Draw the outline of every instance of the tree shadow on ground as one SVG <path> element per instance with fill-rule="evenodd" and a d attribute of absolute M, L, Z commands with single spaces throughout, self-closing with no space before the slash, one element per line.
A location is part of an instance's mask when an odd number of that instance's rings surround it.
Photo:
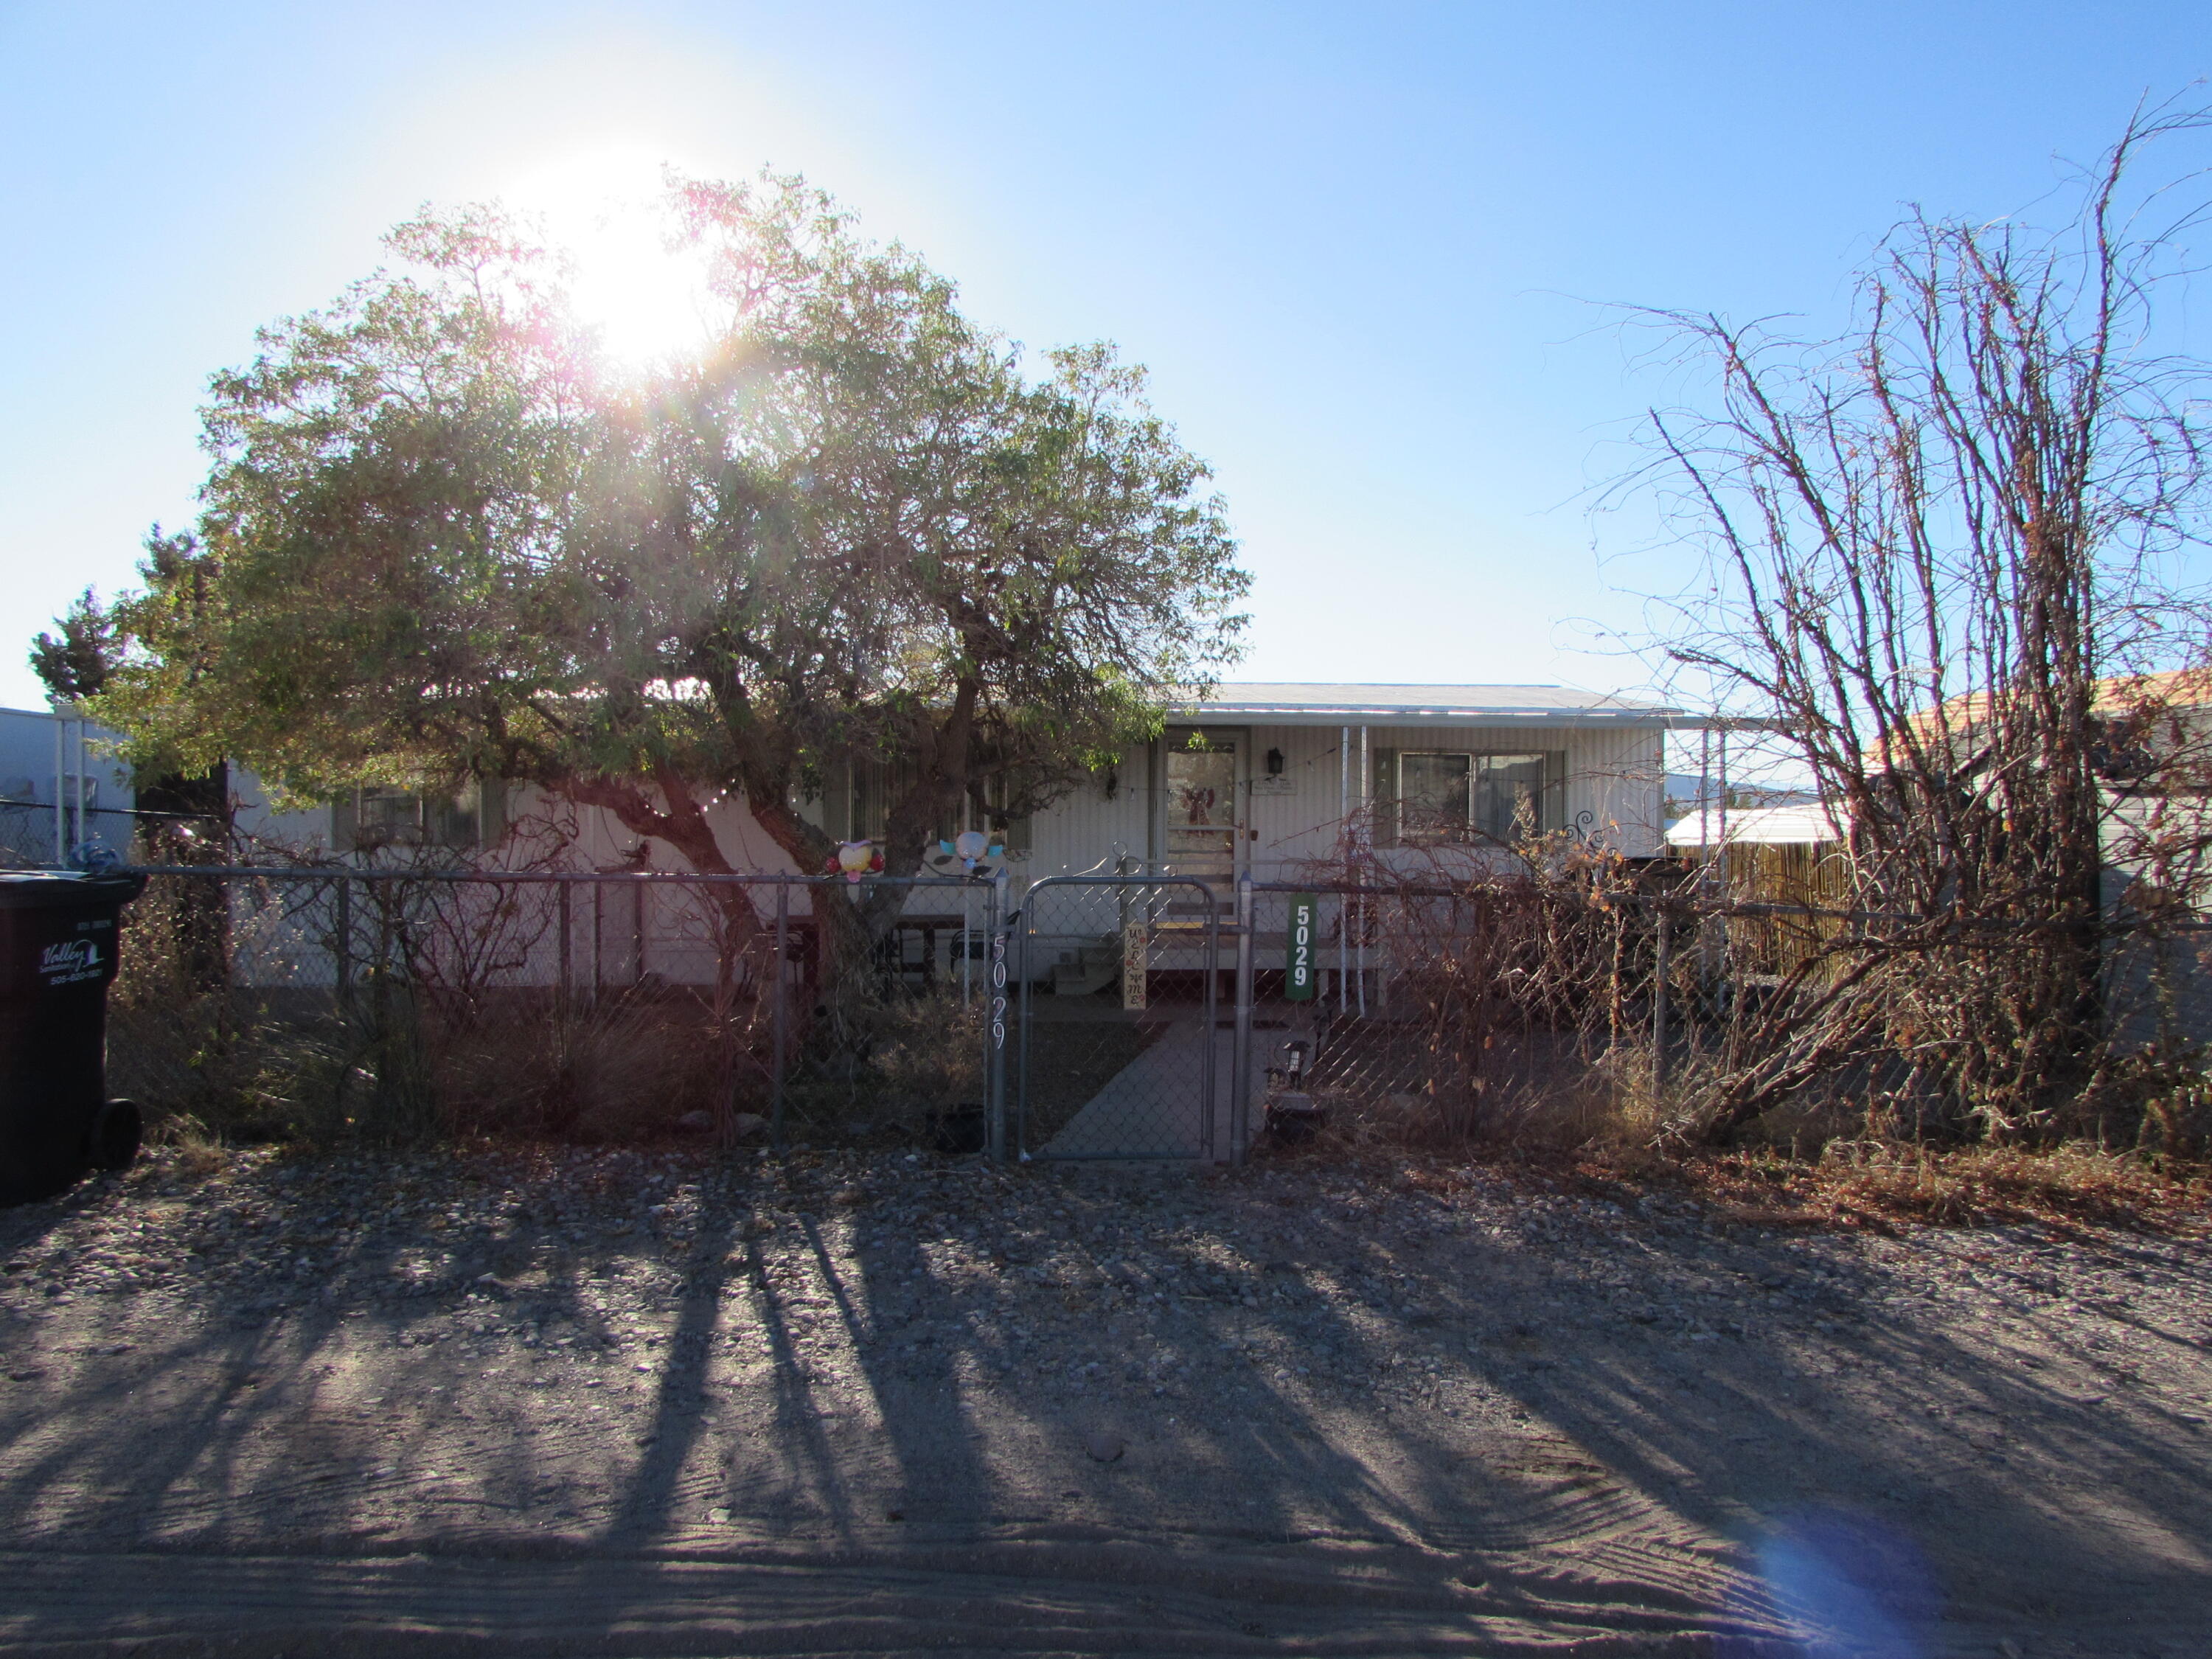
<path fill-rule="evenodd" d="M 1254 1553 L 1304 1565 L 1316 1595 L 1382 1564 L 1421 1578 L 1438 1597 L 1528 1625 L 1724 1638 L 1784 1629 L 1785 1610 L 1837 1613 L 1836 1583 L 1901 1617 L 2008 1632 L 2130 1620 L 2143 1641 L 2211 1623 L 2212 1467 L 2193 1430 L 2121 1383 L 2091 1404 L 2072 1357 L 2031 1370 L 2015 1348 L 1898 1308 L 1894 1273 L 1795 1240 L 1596 1233 L 1569 1243 L 1448 1231 L 1412 1243 L 1376 1223 L 1376 1211 L 1273 1207 L 1227 1187 L 1189 1207 L 1188 1190 L 1071 1180 L 1051 1190 L 1066 1220 L 1018 1238 L 994 1221 L 983 1188 L 972 1219 L 948 1223 L 975 1248 L 948 1250 L 938 1224 L 867 1220 L 854 1241 L 833 1236 L 823 1206 L 731 1180 L 689 1238 L 665 1348 L 562 1395 L 531 1384 L 586 1364 L 487 1355 L 480 1375 L 459 1364 L 466 1332 L 434 1337 L 455 1319 L 572 1325 L 587 1344 L 617 1340 L 586 1291 L 618 1250 L 563 1257 L 527 1289 L 484 1288 L 475 1270 L 499 1241 L 474 1233 L 449 1242 L 451 1264 L 421 1297 L 319 1302 L 252 1328 L 234 1322 L 147 1334 L 127 1358 L 73 1357 L 0 1419 L 0 1540 L 116 1551 L 562 1547 L 617 1553 L 665 1549 L 899 1560 L 922 1565 L 981 1550 L 1020 1571 L 1122 1574 L 1132 1585 L 1188 1585 L 1253 1571 Z M 1147 1207 L 1181 1190 L 1193 1266 L 1138 1275 Z M 419 1240 L 392 1236 L 361 1243 L 347 1263 L 349 1285 L 385 1285 Z M 1856 1563 L 1821 1581 L 1816 1540 L 1849 1534 Z M 2193 1356 L 2197 1336 L 2139 1321 L 2133 1335 Z M 625 1407 L 616 1385 L 641 1374 L 646 1395 Z"/>

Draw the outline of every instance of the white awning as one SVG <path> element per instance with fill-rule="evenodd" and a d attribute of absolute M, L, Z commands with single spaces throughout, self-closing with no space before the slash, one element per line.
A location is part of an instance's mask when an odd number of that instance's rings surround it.
<path fill-rule="evenodd" d="M 1664 726 L 1680 718 L 1680 709 L 1553 685 L 1493 684 L 1429 684 L 1224 682 L 1206 696 L 1176 707 L 1176 718 L 1200 722 L 1259 723 L 1283 726 L 1411 726 L 1437 725 Z"/>
<path fill-rule="evenodd" d="M 1729 844 L 1796 845 L 1842 843 L 1849 836 L 1849 816 L 1842 806 L 1820 801 L 1764 807 L 1731 808 L 1725 815 L 1725 835 Z M 1722 837 L 1723 816 L 1717 806 L 1709 806 L 1701 812 L 1694 810 L 1666 828 L 1665 839 L 1670 846 L 1681 848 L 1719 846 Z"/>

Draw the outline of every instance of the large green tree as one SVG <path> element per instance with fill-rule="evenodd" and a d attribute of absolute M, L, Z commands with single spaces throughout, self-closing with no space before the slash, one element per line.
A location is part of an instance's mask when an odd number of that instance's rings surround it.
<path fill-rule="evenodd" d="M 905 250 L 866 244 L 829 199 L 792 179 L 671 183 L 670 224 L 708 270 L 721 323 L 703 354 L 639 373 L 607 363 L 566 304 L 560 258 L 494 209 L 421 216 L 386 239 L 396 259 L 323 311 L 265 329 L 252 363 L 216 377 L 204 427 L 212 463 L 196 534 L 153 541 L 142 587 L 114 612 L 126 648 L 96 702 L 145 758 L 194 767 L 231 757 L 295 794 L 318 797 L 364 781 L 435 787 L 471 775 L 532 781 L 669 847 L 701 872 L 733 869 L 708 809 L 731 791 L 801 869 L 821 869 L 835 845 L 797 806 L 848 762 L 898 759 L 884 858 L 890 874 L 916 871 L 937 825 L 991 784 L 999 810 L 1036 808 L 1158 724 L 1165 700 L 1234 658 L 1247 582 L 1205 470 L 1146 404 L 1143 375 L 1103 345 L 1055 351 L 1032 374 L 1007 341 L 962 314 L 951 284 Z M 888 924 L 890 895 L 853 913 L 860 930 Z"/>

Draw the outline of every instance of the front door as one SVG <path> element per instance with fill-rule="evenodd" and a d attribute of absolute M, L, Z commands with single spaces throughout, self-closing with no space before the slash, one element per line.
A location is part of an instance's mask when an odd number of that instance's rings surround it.
<path fill-rule="evenodd" d="M 1232 883 L 1246 863 L 1244 732 L 1171 727 L 1166 734 L 1164 855 L 1169 872 L 1218 883 Z"/>

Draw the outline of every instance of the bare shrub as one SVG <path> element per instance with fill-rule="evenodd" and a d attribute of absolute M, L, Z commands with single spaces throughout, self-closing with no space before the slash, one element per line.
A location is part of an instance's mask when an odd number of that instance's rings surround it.
<path fill-rule="evenodd" d="M 469 1008 L 467 1019 L 436 1027 L 428 1038 L 444 1126 L 449 1133 L 467 1135 L 556 1137 L 589 1142 L 630 1142 L 665 1135 L 696 1114 L 714 1120 L 726 1109 L 762 1110 L 765 1089 L 748 1087 L 733 1102 L 726 1040 L 708 1001 L 684 989 L 626 988 L 562 1013 L 550 994 L 496 996 Z"/>
<path fill-rule="evenodd" d="M 852 996 L 849 987 L 839 1017 L 845 1022 L 839 1040 L 799 1066 L 786 1091 L 797 1126 L 811 1133 L 896 1133 L 917 1138 L 946 1114 L 984 1103 L 984 1000 L 977 996 L 964 1005 L 954 991 L 912 996 L 880 988 L 866 1000 Z"/>
<path fill-rule="evenodd" d="M 2212 113 L 2170 108 L 2140 113 L 2081 183 L 2075 211 L 2048 233 L 2012 217 L 1979 223 L 1912 216 L 1885 238 L 1859 280 L 1860 317 L 1844 338 L 1808 342 L 1692 313 L 1650 315 L 1711 382 L 1704 406 L 1651 414 L 1650 466 L 1632 481 L 1655 495 L 1673 541 L 1704 549 L 1706 568 L 1658 645 L 1754 744 L 1813 784 L 1845 830 L 1849 849 L 1825 898 L 1835 931 L 1808 930 L 1818 961 L 1784 966 L 1758 1027 L 1741 1023 L 1686 1132 L 1718 1144 L 1820 1079 L 1895 1061 L 1927 1109 L 1959 1133 L 2040 1142 L 2092 1129 L 2119 1085 L 2103 1000 L 2115 872 L 2145 896 L 2198 905 L 2208 896 L 2208 611 L 2182 558 L 2205 543 L 2204 365 L 2164 354 L 2156 299 L 2193 271 L 2204 197 L 2195 179 L 2138 189 L 2130 173 L 2147 148 L 2203 132 Z"/>
<path fill-rule="evenodd" d="M 765 1020 L 755 989 L 757 928 L 731 949 L 726 905 L 677 889 L 677 947 L 696 933 L 712 975 L 704 985 L 675 984 L 648 976 L 617 988 L 579 981 L 574 909 L 563 884 L 428 878 L 362 884 L 369 903 L 356 907 L 349 953 L 364 964 L 363 981 L 349 998 L 362 1045 L 392 1072 L 366 1074 L 373 1087 L 349 1122 L 389 1136 L 427 1132 L 554 1135 L 591 1140 L 629 1140 L 668 1133 L 688 1119 L 725 1122 L 731 1112 L 763 1108 L 769 1077 L 757 1049 Z"/>
<path fill-rule="evenodd" d="M 763 1012 L 750 963 L 720 964 L 702 987 L 654 980 L 599 988 L 562 964 L 558 936 L 565 906 L 554 884 L 460 880 L 386 871 L 372 879 L 156 877 L 129 911 L 120 972 L 111 1000 L 111 1077 L 116 1090 L 221 1138 L 405 1143 L 453 1134 L 548 1135 L 624 1141 L 672 1133 L 696 1113 L 723 1123 L 733 1110 L 765 1111 L 769 1085 Z M 223 972 L 210 978 L 199 945 L 213 890 L 224 930 Z"/>
<path fill-rule="evenodd" d="M 1419 1051 L 1419 1085 L 1343 1103 L 1344 1133 L 1446 1143 L 1509 1137 L 1570 1142 L 1606 1133 L 1652 1114 L 1644 1035 L 1649 1023 L 1656 941 L 1648 899 L 1655 882 L 1616 855 L 1557 837 L 1534 838 L 1510 848 L 1431 849 L 1385 861 L 1364 850 L 1364 837 L 1349 838 L 1346 860 L 1358 895 L 1345 899 L 1346 927 L 1384 967 L 1398 1039 Z"/>
<path fill-rule="evenodd" d="M 1889 1203 L 1906 1203 L 1896 1170 L 1979 1138 L 1986 1127 L 1946 1060 L 1953 1020 L 2006 1018 L 2021 927 L 1917 927 L 1890 913 L 1837 908 L 1836 860 L 1628 860 L 1559 839 L 1532 838 L 1515 847 L 1378 859 L 1352 848 L 1342 936 L 1362 939 L 1382 981 L 1370 1019 L 1324 1028 L 1323 1046 L 1419 1054 L 1418 1081 L 1401 1060 L 1357 1078 L 1323 1061 L 1334 1147 L 1447 1147 L 1479 1141 L 1525 1153 L 1678 1158 L 1720 1139 L 1796 1166 L 1882 1171 Z M 2051 1115 L 2053 1145 L 2071 1134 L 2098 1147 L 2185 1163 L 2200 1155 L 2212 1118 L 2200 1047 L 2177 1036 L 2177 963 L 2199 974 L 2198 951 L 2168 951 L 2172 930 L 2195 926 L 2185 915 L 2136 913 L 2099 924 L 2137 957 L 2132 975 L 2107 970 L 2100 1024 L 2080 1053 L 2088 1062 Z M 1715 1137 L 1718 1104 L 1748 1096 L 1761 1106 Z"/>

